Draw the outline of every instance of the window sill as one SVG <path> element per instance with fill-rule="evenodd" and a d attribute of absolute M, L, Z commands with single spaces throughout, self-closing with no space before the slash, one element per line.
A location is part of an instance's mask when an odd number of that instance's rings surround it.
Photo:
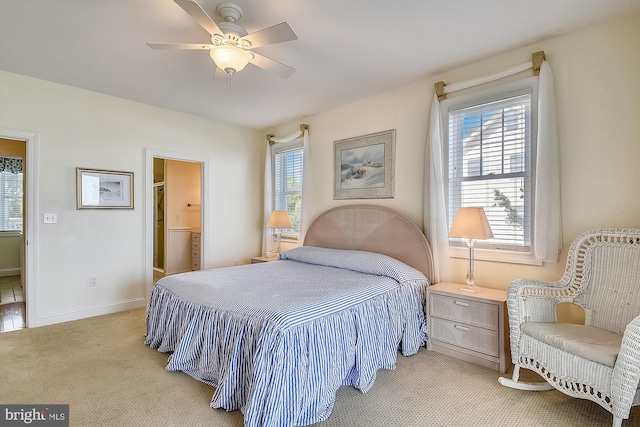
<path fill-rule="evenodd" d="M 493 250 L 474 248 L 474 260 L 518 264 L 535 265 L 539 266 L 542 265 L 542 261 L 535 258 L 532 253 L 528 253 L 504 251 Z M 469 249 L 467 248 L 449 247 L 449 257 L 456 258 L 469 259 Z"/>
<path fill-rule="evenodd" d="M 0 231 L 0 238 L 3 237 L 20 237 L 22 234 L 23 233 L 19 230 L 9 230 L 5 231 Z"/>

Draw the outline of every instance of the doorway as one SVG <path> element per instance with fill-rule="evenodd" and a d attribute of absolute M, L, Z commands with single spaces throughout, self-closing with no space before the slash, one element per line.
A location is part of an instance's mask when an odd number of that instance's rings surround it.
<path fill-rule="evenodd" d="M 25 192 L 26 141 L 0 138 L 0 332 L 6 332 L 26 328 L 26 293 L 24 289 L 24 272 L 25 248 L 24 244 Z"/>
<path fill-rule="evenodd" d="M 147 281 L 149 294 L 153 285 L 161 278 L 168 275 L 201 268 L 206 250 L 206 241 L 203 237 L 208 229 L 209 221 L 206 214 L 207 202 L 205 185 L 208 174 L 208 159 L 198 156 L 153 150 L 147 150 L 147 214 L 145 214 L 147 251 Z"/>

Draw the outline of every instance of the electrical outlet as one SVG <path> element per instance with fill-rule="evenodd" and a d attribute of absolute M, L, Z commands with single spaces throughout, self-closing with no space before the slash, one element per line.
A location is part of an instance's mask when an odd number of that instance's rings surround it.
<path fill-rule="evenodd" d="M 97 286 L 97 278 L 95 276 L 91 276 L 89 279 L 89 285 L 90 287 L 94 287 Z"/>

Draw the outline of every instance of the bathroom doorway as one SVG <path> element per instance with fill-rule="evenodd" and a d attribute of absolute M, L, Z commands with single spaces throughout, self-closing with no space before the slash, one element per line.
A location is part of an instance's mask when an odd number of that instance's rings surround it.
<path fill-rule="evenodd" d="M 154 282 L 167 275 L 200 269 L 201 261 L 200 241 L 201 237 L 201 195 L 202 167 L 201 163 L 156 157 L 153 158 L 153 278 Z"/>
<path fill-rule="evenodd" d="M 206 156 L 165 150 L 147 149 L 145 163 L 145 279 L 148 295 L 150 295 L 154 284 L 154 269 L 163 270 L 156 272 L 155 277 L 173 273 L 180 269 L 187 270 L 206 268 L 206 261 L 210 243 L 211 219 L 209 213 L 208 183 L 210 179 L 210 159 Z M 160 197 L 158 193 L 161 187 L 164 200 L 163 216 L 160 216 L 157 208 Z M 197 250 L 192 250 L 194 237 L 201 239 L 197 244 Z M 165 176 L 159 176 L 162 170 Z M 156 178 L 154 170 L 159 174 Z M 161 217 L 164 221 L 159 224 Z"/>

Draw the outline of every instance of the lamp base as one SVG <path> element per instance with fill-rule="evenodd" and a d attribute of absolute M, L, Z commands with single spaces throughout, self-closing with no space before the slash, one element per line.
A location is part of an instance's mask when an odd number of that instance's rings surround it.
<path fill-rule="evenodd" d="M 478 293 L 482 291 L 484 289 L 475 285 L 467 285 L 467 286 L 459 288 L 459 290 L 471 293 Z"/>
<path fill-rule="evenodd" d="M 466 287 L 461 287 L 459 290 L 472 293 L 477 293 L 482 291 L 482 288 L 476 286 L 476 280 L 473 265 L 474 256 L 473 253 L 473 240 L 470 240 L 469 243 L 470 254 L 469 255 L 469 269 L 466 276 L 465 281 L 467 285 Z"/>

